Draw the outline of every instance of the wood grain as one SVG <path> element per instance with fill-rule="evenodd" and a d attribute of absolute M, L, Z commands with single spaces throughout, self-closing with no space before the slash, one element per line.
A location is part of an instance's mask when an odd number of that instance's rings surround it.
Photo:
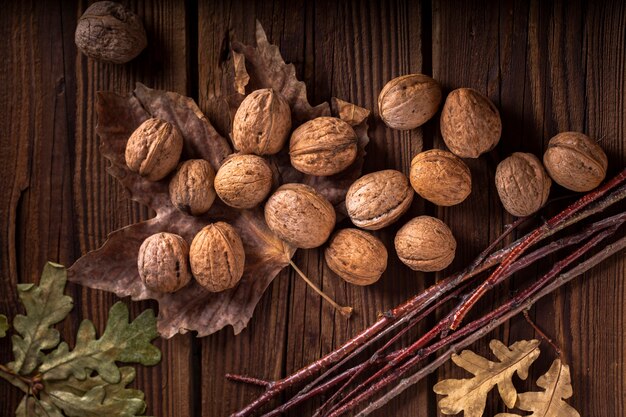
<path fill-rule="evenodd" d="M 154 368 L 140 368 L 135 385 L 145 391 L 151 416 L 226 416 L 258 395 L 258 389 L 225 382 L 224 373 L 242 373 L 268 379 L 280 378 L 327 353 L 373 321 L 378 314 L 469 261 L 514 219 L 502 210 L 492 183 L 497 162 L 517 150 L 541 155 L 549 138 L 563 130 L 580 130 L 598 140 L 609 156 L 609 173 L 616 173 L 626 163 L 626 7 L 622 2 L 544 1 L 393 1 L 217 0 L 209 2 L 161 0 L 132 0 L 123 2 L 144 19 L 150 46 L 134 62 L 121 66 L 99 64 L 79 54 L 73 43 L 74 24 L 87 5 L 83 0 L 49 1 L 5 1 L 0 22 L 0 104 L 0 187 L 0 311 L 12 315 L 19 311 L 15 283 L 36 281 L 47 259 L 70 265 L 78 256 L 101 245 L 109 232 L 153 214 L 127 199 L 121 187 L 106 172 L 106 161 L 99 155 L 94 104 L 97 90 L 131 91 L 136 82 L 189 95 L 211 116 L 210 98 L 219 90 L 222 44 L 230 34 L 247 43 L 254 43 L 255 19 L 262 23 L 271 42 L 278 45 L 285 60 L 294 63 L 299 78 L 305 80 L 312 105 L 336 96 L 373 110 L 365 172 L 391 167 L 408 173 L 411 158 L 423 148 L 443 147 L 437 119 L 410 133 L 388 130 L 376 115 L 377 94 L 388 79 L 414 71 L 434 75 L 446 92 L 459 87 L 473 87 L 489 96 L 501 111 L 504 134 L 496 150 L 468 163 L 473 175 L 473 193 L 466 202 L 451 208 L 438 208 L 416 199 L 409 213 L 395 225 L 377 233 L 390 249 L 390 266 L 381 280 L 372 287 L 356 288 L 344 283 L 325 266 L 320 250 L 298 251 L 294 261 L 333 298 L 357 310 L 350 322 L 337 315 L 290 270 L 283 271 L 264 294 L 246 331 L 235 337 L 229 328 L 203 340 L 187 335 L 156 342 L 163 352 L 163 362 Z M 618 417 L 626 414 L 626 311 L 625 258 L 623 253 L 542 301 L 530 312 L 536 323 L 560 345 L 572 370 L 573 404 L 583 415 Z M 391 242 L 401 223 L 418 214 L 437 215 L 449 224 L 458 241 L 458 254 L 451 268 L 439 274 L 415 274 L 398 261 Z M 437 378 L 465 375 L 448 364 L 434 377 L 411 389 L 375 415 L 399 417 L 437 415 L 436 398 L 430 389 Z M 115 296 L 70 285 L 69 290 L 77 303 L 69 321 L 60 328 L 64 337 L 72 342 L 80 320 L 90 318 L 101 331 Z M 536 336 L 523 319 L 516 319 L 491 334 L 508 342 Z M 493 290 L 476 308 L 489 308 L 528 279 L 527 273 Z M 14 388 L 0 381 L 0 415 L 12 415 L 20 399 Z M 532 369 L 532 377 L 519 387 L 534 388 L 530 381 L 545 371 L 554 354 L 542 343 L 543 356 Z M 486 415 L 493 415 L 504 409 L 495 394 L 489 398 Z M 10 360 L 10 348 L 5 340 L 0 341 L 0 362 Z M 157 304 L 130 302 L 132 315 Z M 487 338 L 473 347 L 487 355 Z M 313 404 L 288 415 L 309 415 Z M 568 196 L 567 192 L 555 186 L 553 196 Z M 547 209 L 555 211 L 563 201 Z"/>

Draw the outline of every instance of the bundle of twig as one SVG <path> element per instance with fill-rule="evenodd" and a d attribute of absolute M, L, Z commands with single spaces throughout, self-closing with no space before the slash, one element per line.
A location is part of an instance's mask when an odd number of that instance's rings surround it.
<path fill-rule="evenodd" d="M 626 198 L 626 169 L 598 189 L 587 194 L 529 233 L 501 250 L 493 252 L 496 246 L 524 220 L 519 220 L 512 225 L 470 265 L 463 271 L 440 281 L 393 309 L 383 314 L 375 323 L 329 354 L 281 380 L 264 381 L 244 376 L 228 375 L 230 379 L 264 386 L 266 391 L 245 408 L 232 415 L 237 417 L 254 416 L 274 398 L 286 390 L 312 380 L 283 404 L 263 415 L 267 417 L 278 415 L 313 397 L 320 396 L 333 388 L 333 394 L 317 409 L 316 416 L 338 417 L 349 413 L 365 416 L 442 365 L 455 351 L 470 344 L 573 278 L 583 273 L 626 246 L 626 238 L 622 237 L 612 243 L 603 243 L 617 232 L 626 220 L 626 211 L 593 221 L 589 217 Z M 464 325 L 464 319 L 479 299 L 490 289 L 523 268 L 555 252 L 572 247 L 549 271 L 495 309 Z M 439 308 L 458 297 L 462 299 L 435 326 L 407 346 L 393 349 L 396 342 L 418 323 Z M 528 252 L 531 247 L 573 224 L 582 224 L 583 228 Z M 379 340 L 387 341 L 368 357 L 359 354 Z M 478 274 L 493 269 L 486 279 L 471 288 Z M 440 355 L 419 369 L 418 365 L 441 350 Z M 595 248 L 595 253 L 584 261 L 575 263 Z M 353 360 L 358 364 L 346 367 Z"/>

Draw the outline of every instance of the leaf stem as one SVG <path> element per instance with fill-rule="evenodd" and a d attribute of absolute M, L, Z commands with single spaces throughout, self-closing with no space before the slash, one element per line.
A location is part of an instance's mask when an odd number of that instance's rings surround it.
<path fill-rule="evenodd" d="M 353 308 L 348 306 L 341 306 L 332 299 L 317 287 L 297 266 L 290 258 L 289 262 L 292 267 L 296 272 L 307 284 L 311 288 L 324 299 L 328 302 L 345 317 L 349 318 L 353 312 Z"/>

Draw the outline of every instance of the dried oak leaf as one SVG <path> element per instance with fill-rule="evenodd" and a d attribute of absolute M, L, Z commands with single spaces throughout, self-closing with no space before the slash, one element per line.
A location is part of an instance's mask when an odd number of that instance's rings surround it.
<path fill-rule="evenodd" d="M 452 360 L 455 364 L 472 373 L 475 377 L 467 379 L 449 379 L 441 381 L 434 386 L 434 392 L 446 396 L 439 401 L 439 406 L 442 414 L 451 415 L 464 411 L 464 417 L 479 417 L 483 414 L 486 403 L 487 395 L 496 384 L 500 395 L 507 407 L 512 408 L 515 404 L 517 397 L 517 393 L 512 381 L 513 374 L 517 372 L 518 376 L 523 380 L 527 379 L 529 367 L 539 355 L 539 340 L 519 341 L 508 347 L 498 340 L 492 340 L 489 347 L 500 362 L 492 362 L 480 356 L 469 350 L 465 350 L 459 355 L 453 355 Z"/>
<path fill-rule="evenodd" d="M 0 314 L 0 338 L 2 338 L 6 336 L 6 333 L 9 328 L 10 328 L 7 317 L 4 315 Z"/>
<path fill-rule="evenodd" d="M 89 287 L 113 292 L 122 297 L 129 296 L 134 300 L 153 299 L 159 302 L 158 330 L 162 337 L 169 338 L 180 332 L 196 331 L 199 337 L 211 334 L 230 324 L 237 335 L 246 327 L 260 298 L 273 279 L 290 261 L 295 249 L 277 238 L 266 226 L 262 210 L 235 210 L 217 201 L 206 215 L 196 217 L 188 216 L 174 208 L 168 196 L 167 181 L 151 182 L 128 170 L 124 161 L 124 150 L 128 137 L 141 122 L 150 117 L 159 117 L 177 125 L 184 137 L 183 159 L 202 158 L 210 161 L 216 170 L 231 151 L 228 141 L 221 136 L 201 112 L 193 100 L 175 93 L 153 90 L 139 84 L 133 94 L 124 96 L 109 92 L 99 93 L 96 108 L 98 115 L 97 133 L 101 141 L 101 152 L 110 162 L 109 172 L 125 186 L 132 199 L 153 209 L 157 217 L 118 230 L 110 234 L 102 247 L 83 256 L 70 269 L 70 280 Z M 241 235 L 246 255 L 246 264 L 243 277 L 237 287 L 220 293 L 209 293 L 194 281 L 174 294 L 164 294 L 151 291 L 142 284 L 137 271 L 136 258 L 142 241 L 155 232 L 169 232 L 179 234 L 189 242 L 203 226 L 219 220 L 229 222 Z M 236 97 L 248 82 L 256 88 L 274 87 L 288 98 L 293 114 L 305 120 L 330 113 L 327 104 L 313 107 L 307 102 L 305 85 L 296 79 L 294 66 L 285 64 L 276 47 L 269 44 L 262 28 L 257 24 L 257 48 L 236 44 L 243 52 L 231 51 L 230 59 L 238 61 L 221 66 L 235 73 L 223 78 L 230 81 L 222 89 L 222 99 L 230 109 L 238 103 Z M 360 175 L 363 157 L 333 182 L 322 178 L 314 185 L 338 206 L 350 183 Z M 361 155 L 367 140 L 367 110 L 342 102 L 343 115 L 360 133 Z M 282 166 L 278 182 L 315 182 L 309 178 L 303 178 L 290 166 Z"/>
<path fill-rule="evenodd" d="M 580 417 L 580 414 L 572 407 L 563 400 L 573 396 L 569 367 L 556 358 L 547 373 L 538 378 L 537 385 L 545 391 L 519 393 L 516 408 L 526 411 L 534 412 L 526 417 Z M 519 415 L 510 413 L 499 413 L 494 417 L 519 417 Z"/>

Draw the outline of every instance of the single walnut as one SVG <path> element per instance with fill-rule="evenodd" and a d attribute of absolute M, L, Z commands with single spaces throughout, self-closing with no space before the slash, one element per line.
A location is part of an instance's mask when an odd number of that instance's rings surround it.
<path fill-rule="evenodd" d="M 86 9 L 83 15 L 79 18 L 75 34 L 75 43 L 79 50 L 84 54 L 96 60 L 118 64 L 126 63 L 136 57 L 147 45 L 146 33 L 140 18 L 135 14 L 120 4 L 109 1 L 102 1 L 94 3 Z"/>
<path fill-rule="evenodd" d="M 356 226 L 370 230 L 378 230 L 393 223 L 409 209 L 413 199 L 414 193 L 406 176 L 401 172 L 394 170 L 383 170 L 364 175 L 353 183 L 348 190 L 346 197 L 346 207 L 349 217 Z"/>
<path fill-rule="evenodd" d="M 180 165 L 176 173 L 169 182 L 169 194 L 173 205 L 185 213 L 193 215 L 200 215 L 206 213 L 210 208 L 214 201 L 216 195 L 214 185 L 215 173 L 211 165 L 208 161 L 202 159 L 188 160 Z"/>
<path fill-rule="evenodd" d="M 197 233 L 192 242 L 189 255 L 192 273 L 198 283 L 210 292 L 219 292 L 235 287 L 241 279 L 244 271 L 245 259 L 245 254 L 242 240 L 234 228 L 225 222 L 216 222 L 206 226 Z"/>
<path fill-rule="evenodd" d="M 445 101 L 441 115 L 440 124 L 442 136 L 449 150 L 458 156 L 464 158 L 476 158 L 480 155 L 493 149 L 499 142 L 502 129 L 501 119 L 498 110 L 487 97 L 475 90 L 467 88 L 460 88 L 451 92 Z"/>
<path fill-rule="evenodd" d="M 387 251 L 384 245 L 379 239 L 372 235 L 359 229 L 350 228 L 337 231 L 330 240 L 330 244 L 325 251 L 325 259 L 327 264 L 330 269 L 346 281 L 353 284 L 363 286 L 375 283 L 381 276 L 386 269 L 388 256 Z"/>
<path fill-rule="evenodd" d="M 608 159 L 601 147 L 584 134 L 577 132 L 564 132 L 555 136 L 549 141 L 548 148 L 545 153 L 543 159 L 544 164 L 549 174 L 556 183 L 572 191 L 583 192 L 589 191 L 597 187 L 605 179 L 608 163 Z"/>
<path fill-rule="evenodd" d="M 179 160 L 182 150 L 183 144 L 183 140 L 182 136 L 176 127 L 168 122 L 157 118 L 152 118 L 143 122 L 132 134 L 128 140 L 125 152 L 125 160 L 130 170 L 136 172 L 152 181 L 160 180 L 167 176 L 176 166 Z"/>
<path fill-rule="evenodd" d="M 282 95 L 274 90 L 269 88 L 254 91 L 245 98 L 239 107 L 234 117 L 233 124 L 232 138 L 235 149 L 242 153 L 251 153 L 259 155 L 269 155 L 278 153 L 283 147 L 291 129 L 291 111 L 288 103 Z"/>
<path fill-rule="evenodd" d="M 398 256 L 402 262 L 412 269 L 417 271 L 430 272 L 439 271 L 445 269 L 451 263 L 455 256 L 456 244 L 455 239 L 447 225 L 440 220 L 429 216 L 419 216 L 409 221 L 397 232 L 394 243 Z"/>
<path fill-rule="evenodd" d="M 327 176 L 341 172 L 353 163 L 357 155 L 357 135 L 348 123 L 340 119 L 332 117 L 318 117 L 303 124 L 293 132 L 290 140 L 289 151 L 292 166 L 303 173 L 318 176 Z"/>
<path fill-rule="evenodd" d="M 450 152 L 442 150 L 434 149 L 417 154 L 411 162 L 410 181 L 413 188 L 421 197 L 439 206 L 451 206 L 463 202 L 471 192 L 471 174 L 467 165 L 459 158 Z"/>
<path fill-rule="evenodd" d="M 429 120 L 436 114 L 442 99 L 442 93 L 440 85 L 431 77 L 421 74 L 410 74 L 395 78 L 388 82 L 381 91 L 378 100 L 378 107 L 380 116 L 387 126 L 395 129 L 406 130 L 417 128 Z"/>
<path fill-rule="evenodd" d="M 188 259 L 189 247 L 186 241 L 180 236 L 170 233 L 158 233 L 148 237 L 142 244 L 139 250 L 137 265 L 140 277 L 145 286 L 151 290 L 164 293 L 172 293 L 182 288 L 187 285 L 191 278 Z"/>
<path fill-rule="evenodd" d="M 280 186 L 265 204 L 265 219 L 268 226 L 279 238 L 299 248 L 312 248 L 320 246 L 327 240 L 335 225 L 336 215 L 333 206 L 320 194 L 311 187 L 303 184 L 291 183 Z"/>
<path fill-rule="evenodd" d="M 271 168 L 263 158 L 255 155 L 233 155 L 226 160 L 219 169 L 215 178 L 215 189 L 219 197 L 229 206 L 242 209 L 248 209 L 254 207 L 263 201 L 269 193 L 272 187 L 273 175 Z"/>
<path fill-rule="evenodd" d="M 499 163 L 496 171 L 495 180 L 497 191 L 504 207 L 510 214 L 520 217 L 528 216 L 538 211 L 546 202 L 550 193 L 551 181 L 549 177 L 538 158 L 531 153 L 514 153 Z"/>

